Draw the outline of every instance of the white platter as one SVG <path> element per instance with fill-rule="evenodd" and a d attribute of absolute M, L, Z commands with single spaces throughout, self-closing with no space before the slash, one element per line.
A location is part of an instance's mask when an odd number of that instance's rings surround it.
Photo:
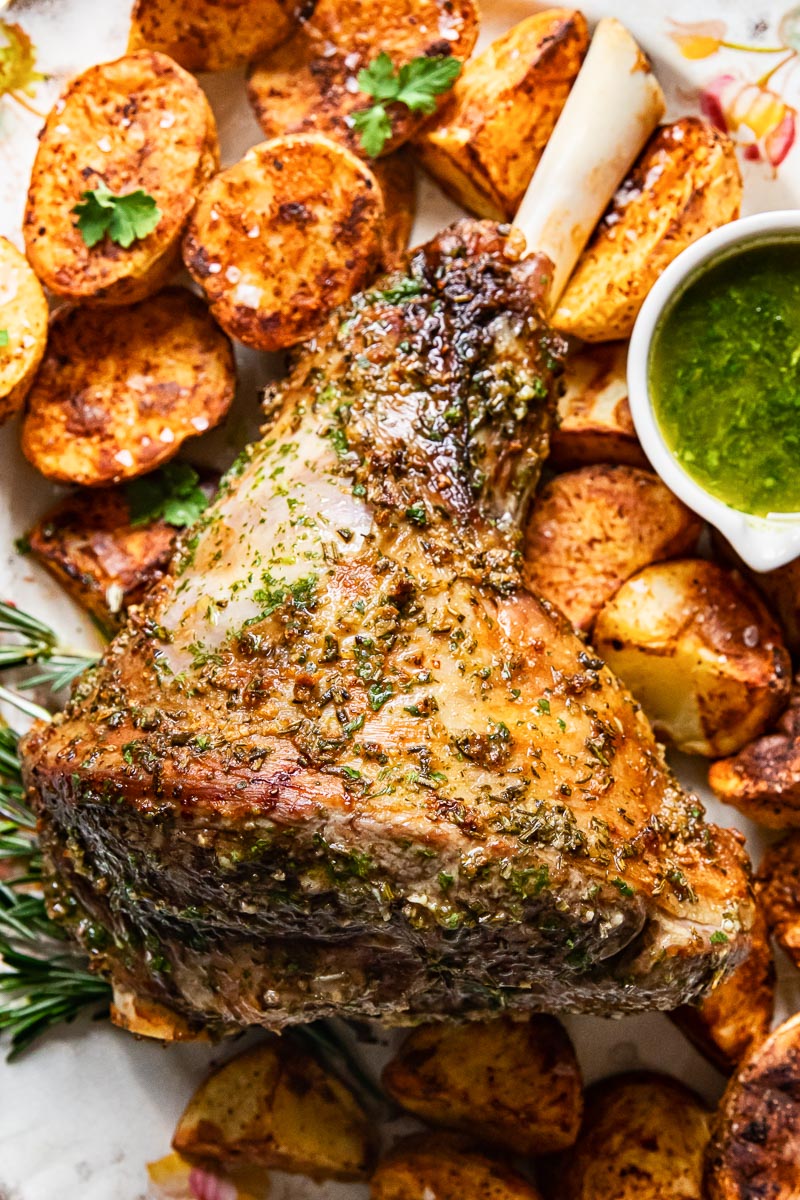
<path fill-rule="evenodd" d="M 13 1067 L 0 1062 L 0 1200 L 138 1200 L 146 1194 L 146 1162 L 166 1154 L 177 1115 L 212 1058 L 231 1051 L 140 1042 L 103 1024 L 83 1023 L 53 1036 Z M 793 104 L 800 104 L 800 10 L 781 0 L 592 0 L 582 6 L 590 20 L 612 14 L 625 22 L 651 56 L 669 101 L 669 117 L 698 111 L 704 88 L 721 97 L 724 111 L 748 115 L 767 89 L 774 94 L 775 119 L 794 120 Z M 50 503 L 56 492 L 25 463 L 19 451 L 17 424 L 0 429 L 0 595 L 40 614 L 74 644 L 93 645 L 95 636 L 78 611 L 38 568 L 16 554 L 12 543 Z M 38 47 L 40 67 L 52 77 L 39 88 L 38 106 L 48 108 L 70 74 L 124 51 L 130 0 L 19 0 L 6 15 L 24 26 Z M 698 1056 L 665 1017 L 655 1014 L 612 1022 L 594 1018 L 567 1019 L 587 1080 L 621 1069 L 647 1065 L 672 1072 L 715 1100 L 724 1080 Z M 38 120 L 7 100 L 0 101 L 0 232 L 18 242 L 26 182 L 36 143 Z M 794 145 L 778 166 L 764 159 L 764 138 L 753 147 L 753 135 L 743 123 L 733 132 L 742 145 L 746 213 L 800 206 L 800 146 Z M 261 137 L 245 100 L 242 72 L 230 72 L 204 80 L 220 125 L 224 162 L 232 162 Z M 258 424 L 257 388 L 276 366 L 267 356 L 241 354 L 239 399 L 225 429 L 209 438 L 203 455 L 225 460 Z M 277 1200 L 363 1200 L 368 1189 L 353 1185 L 315 1185 L 303 1178 L 277 1177 L 271 1195 Z M 483 43 L 544 4 L 526 0 L 483 0 Z M 430 183 L 422 181 L 416 239 L 421 240 L 459 214 Z M 734 824 L 732 811 L 716 804 L 703 788 L 703 762 L 683 760 L 676 763 L 680 778 L 707 798 L 711 816 L 723 824 Z M 781 959 L 779 1017 L 800 1009 L 800 977 Z M 364 1059 L 377 1065 L 385 1054 L 385 1039 L 377 1029 L 378 1044 L 363 1048 Z M 763 849 L 763 834 L 748 826 L 748 840 L 756 862 Z M 755 49 L 726 49 L 722 40 Z M 775 54 L 754 51 L 762 47 L 776 47 Z M 779 69 L 765 82 L 762 77 L 776 65 Z"/>

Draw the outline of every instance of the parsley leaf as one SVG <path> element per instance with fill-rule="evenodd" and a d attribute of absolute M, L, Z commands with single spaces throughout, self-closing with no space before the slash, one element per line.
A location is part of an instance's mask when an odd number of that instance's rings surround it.
<path fill-rule="evenodd" d="M 7 329 L 0 329 L 0 348 L 8 347 L 9 343 L 9 335 Z"/>
<path fill-rule="evenodd" d="M 110 240 L 128 249 L 135 240 L 145 237 L 155 229 L 161 217 L 161 212 L 154 198 L 141 189 L 122 195 L 115 195 L 104 187 L 82 193 L 82 203 L 77 204 L 72 211 L 79 216 L 76 223 L 86 245 L 91 248 L 108 235 Z"/>
<path fill-rule="evenodd" d="M 130 514 L 131 525 L 135 527 L 145 525 L 160 519 L 175 527 L 184 527 L 194 524 L 207 506 L 208 499 L 199 485 L 199 477 L 196 471 L 186 463 L 174 462 L 153 473 L 131 481 L 125 488 Z"/>
<path fill-rule="evenodd" d="M 34 84 L 46 77 L 35 70 L 36 57 L 35 48 L 29 37 L 19 25 L 0 20 L 0 33 L 5 39 L 4 44 L 0 45 L 0 96 L 20 92 L 30 95 L 34 92 Z"/>
<path fill-rule="evenodd" d="M 360 90 L 373 98 L 374 103 L 369 107 L 354 113 L 352 117 L 353 126 L 361 135 L 361 146 L 369 157 L 378 157 L 392 134 L 392 126 L 385 104 L 402 103 L 412 112 L 433 113 L 436 107 L 435 97 L 449 90 L 461 72 L 462 63 L 452 56 L 417 57 L 396 71 L 388 54 L 382 52 L 357 77 Z"/>

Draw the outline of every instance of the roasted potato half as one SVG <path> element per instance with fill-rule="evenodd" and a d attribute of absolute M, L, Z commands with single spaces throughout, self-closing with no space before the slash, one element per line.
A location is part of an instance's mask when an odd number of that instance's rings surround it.
<path fill-rule="evenodd" d="M 55 294 L 86 303 L 125 304 L 147 297 L 163 284 L 179 260 L 180 236 L 198 193 L 218 166 L 217 132 L 213 114 L 197 81 L 163 53 L 141 51 L 91 68 L 73 80 L 46 120 L 32 171 L 24 219 L 24 234 L 28 257 L 39 279 Z M 125 248 L 106 236 L 89 248 L 76 224 L 75 208 L 85 192 L 101 188 L 121 197 L 141 189 L 156 201 L 160 215 L 156 229 Z"/>
<path fill-rule="evenodd" d="M 48 307 L 41 285 L 26 259 L 7 238 L 0 237 L 0 426 L 16 413 L 23 403 L 45 349 L 48 320 Z"/>
<path fill-rule="evenodd" d="M 506 1018 L 460 1025 L 429 1025 L 415 1029 L 383 1071 L 383 1083 L 387 1092 L 403 1107 L 435 1125 L 466 1131 L 486 1141 L 518 1154 L 533 1155 L 564 1149 L 575 1141 L 582 1116 L 583 1094 L 581 1074 L 569 1036 L 556 1018 L 539 1014 L 519 1023 Z"/>
<path fill-rule="evenodd" d="M 371 1123 L 352 1092 L 313 1057 L 297 1039 L 287 1034 L 264 1042 L 226 1062 L 199 1087 L 179 1121 L 172 1142 L 177 1152 L 232 1165 L 242 1161 L 321 1179 L 357 1180 L 366 1177 L 372 1165 L 374 1148 Z"/>
<path fill-rule="evenodd" d="M 751 934 L 751 949 L 747 958 L 729 975 L 724 978 L 698 1006 L 684 1006 L 671 1014 L 673 1021 L 699 1050 L 722 1071 L 730 1073 L 745 1056 L 768 1035 L 772 1022 L 775 1000 L 775 967 L 769 932 L 762 910 L 757 906 Z"/>
<path fill-rule="evenodd" d="M 725 560 L 733 563 L 759 590 L 776 616 L 783 630 L 786 642 L 793 654 L 800 655 L 800 558 L 796 558 L 783 566 L 766 572 L 752 571 L 739 557 L 728 542 L 719 535 L 714 538 L 715 548 Z"/>
<path fill-rule="evenodd" d="M 87 308 L 62 309 L 51 322 L 47 351 L 30 392 L 22 432 L 22 449 L 29 461 L 48 479 L 99 487 L 144 474 L 174 456 L 184 441 L 217 425 L 227 413 L 235 392 L 235 370 L 231 343 L 216 326 L 201 299 L 185 288 L 169 288 L 136 305 L 109 311 Z"/>
<path fill-rule="evenodd" d="M 359 89 L 357 77 L 383 51 L 388 52 L 396 69 L 422 56 L 451 55 L 463 61 L 469 57 L 477 37 L 479 17 L 474 0 L 389 0 L 318 0 L 312 16 L 288 41 L 253 66 L 248 83 L 248 96 L 267 138 L 293 133 L 322 133 L 344 144 L 350 151 L 364 155 L 360 136 L 348 119 L 356 110 L 370 108 L 374 100 Z M 393 131 L 381 153 L 388 154 L 409 139 L 427 117 L 396 103 L 388 108 Z"/>
<path fill-rule="evenodd" d="M 276 47 L 290 35 L 297 23 L 292 0 L 224 0 L 192 0 L 191 9 L 181 0 L 136 0 L 131 19 L 128 47 L 129 53 L 144 49 L 164 52 L 189 71 L 217 71 L 248 63 Z"/>
<path fill-rule="evenodd" d="M 627 1073 L 601 1081 L 587 1091 L 585 1116 L 576 1146 L 546 1165 L 546 1194 L 556 1200 L 701 1200 L 703 1157 L 709 1134 L 711 1115 L 699 1097 L 676 1079 L 655 1072 Z"/>
<path fill-rule="evenodd" d="M 742 194 L 741 176 L 733 143 L 711 125 L 695 117 L 684 117 L 657 130 L 620 188 L 582 254 L 552 317 L 555 328 L 589 342 L 607 341 L 629 337 L 644 299 L 663 270 L 684 248 L 704 234 L 738 216 Z"/>
<path fill-rule="evenodd" d="M 278 350 L 307 339 L 336 307 L 367 282 L 379 267 L 384 246 L 384 207 L 380 188 L 372 171 L 357 157 L 330 139 L 318 136 L 292 136 L 254 146 L 240 162 L 217 175 L 204 190 L 190 221 L 183 247 L 184 262 L 195 280 L 203 287 L 217 321 L 230 335 L 259 350 Z"/>
<path fill-rule="evenodd" d="M 651 472 L 631 467 L 599 464 L 585 467 L 555 477 L 538 495 L 525 533 L 523 547 L 523 571 L 528 588 L 555 603 L 578 629 L 589 630 L 599 612 L 627 579 L 649 563 L 692 551 L 702 530 L 700 520 Z"/>
<path fill-rule="evenodd" d="M 778 628 L 759 596 L 735 573 L 701 559 L 685 559 L 649 566 L 627 581 L 598 614 L 593 633 L 594 647 L 638 699 L 658 734 L 685 752 L 715 757 L 734 753 L 770 726 L 787 701 L 791 679 L 789 658 Z"/>
<path fill-rule="evenodd" d="M 381 262 L 381 270 L 390 271 L 401 265 L 407 249 L 416 214 L 416 202 L 417 186 L 414 156 L 409 147 L 403 147 L 392 155 L 375 161 L 370 165 L 379 184 L 383 200 L 385 218 Z"/>
<path fill-rule="evenodd" d="M 756 877 L 756 893 L 771 934 L 795 965 L 800 970 L 800 832 L 793 831 L 770 847 L 761 862 Z"/>
<path fill-rule="evenodd" d="M 795 1200 L 800 1194 L 800 1013 L 780 1026 L 748 1056 L 732 1079 L 719 1106 L 706 1156 L 705 1196 L 711 1200 Z"/>
<path fill-rule="evenodd" d="M 372 1177 L 370 1185 L 370 1200 L 540 1200 L 539 1192 L 529 1181 L 503 1163 L 476 1149 L 472 1143 L 442 1135 L 411 1137 L 398 1144 L 380 1164 Z"/>
<path fill-rule="evenodd" d="M 551 434 L 549 462 L 560 471 L 598 463 L 608 463 L 647 468 L 649 464 L 638 440 L 629 407 L 626 373 L 627 363 L 627 342 L 611 343 L 583 346 L 567 356 L 563 378 L 564 390 L 558 405 L 558 422 Z"/>
<path fill-rule="evenodd" d="M 587 24 L 581 12 L 567 8 L 552 8 L 529 16 L 468 62 L 446 101 L 414 140 L 422 163 L 449 196 L 475 215 L 501 221 L 512 221 L 578 72 L 589 43 Z"/>

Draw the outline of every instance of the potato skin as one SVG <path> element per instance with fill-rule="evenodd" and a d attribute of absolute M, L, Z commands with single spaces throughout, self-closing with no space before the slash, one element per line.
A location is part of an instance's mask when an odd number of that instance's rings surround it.
<path fill-rule="evenodd" d="M 264 1042 L 235 1057 L 213 1072 L 196 1092 L 179 1121 L 172 1142 L 175 1151 L 227 1164 L 246 1162 L 321 1179 L 357 1180 L 366 1177 L 373 1163 L 374 1149 L 371 1124 L 353 1093 L 338 1078 L 320 1064 L 297 1039 L 288 1034 Z"/>
<path fill-rule="evenodd" d="M 597 463 L 617 464 L 649 469 L 649 464 L 636 434 L 629 406 L 626 374 L 627 362 L 627 341 L 582 346 L 568 355 L 565 365 L 563 379 L 564 391 L 558 403 L 558 424 L 551 433 L 549 462 L 559 471 Z"/>
<path fill-rule="evenodd" d="M 736 574 L 702 559 L 685 559 L 649 566 L 627 581 L 598 614 L 592 639 L 597 651 L 639 700 L 658 734 L 683 751 L 713 757 L 735 752 L 770 725 L 787 701 L 790 682 L 790 661 L 778 628 L 757 594 Z"/>
<path fill-rule="evenodd" d="M 654 473 L 629 466 L 592 465 L 555 477 L 538 496 L 523 536 L 523 571 L 527 588 L 555 603 L 577 629 L 588 630 L 605 603 L 611 599 L 627 578 L 651 563 L 693 550 L 702 528 L 699 519 L 673 495 Z"/>
<path fill-rule="evenodd" d="M 47 478 L 90 486 L 103 486 L 146 473 L 174 456 L 184 441 L 218 424 L 227 412 L 235 392 L 235 370 L 231 344 L 214 323 L 201 299 L 186 289 L 174 287 L 133 306 L 107 311 L 90 308 L 63 308 L 52 320 L 47 350 L 30 393 L 22 431 L 22 449 L 29 461 Z"/>
<path fill-rule="evenodd" d="M 32 172 L 24 219 L 24 235 L 28 257 L 39 279 L 55 294 L 91 304 L 125 304 L 155 293 L 173 270 L 178 259 L 181 233 L 200 189 L 215 171 L 219 160 L 214 116 L 196 80 L 164 54 L 142 51 L 90 68 L 71 82 L 45 122 Z M 154 197 L 162 214 L 155 230 L 126 250 L 105 238 L 91 249 L 85 244 L 72 211 L 84 192 L 102 186 L 119 195 L 142 189 Z"/>
<path fill-rule="evenodd" d="M 548 1164 L 545 1194 L 553 1200 L 700 1200 L 704 1150 L 708 1139 L 711 1115 L 699 1097 L 677 1080 L 659 1073 L 637 1072 L 610 1077 L 587 1090 L 585 1119 L 576 1146 Z"/>
<path fill-rule="evenodd" d="M 328 138 L 296 135 L 253 146 L 240 162 L 217 175 L 200 195 L 183 243 L 184 262 L 197 283 L 203 287 L 215 317 L 228 333 L 250 346 L 263 350 L 278 350 L 305 340 L 321 325 L 333 309 L 370 280 L 380 265 L 384 233 L 384 207 L 376 177 L 360 159 Z"/>
<path fill-rule="evenodd" d="M 704 234 L 739 216 L 742 192 L 741 176 L 733 143 L 711 125 L 695 117 L 685 117 L 657 130 L 614 198 L 580 258 L 551 320 L 557 329 L 590 342 L 628 338 L 645 297 L 663 270 L 684 248 Z"/>
<path fill-rule="evenodd" d="M 731 1080 L 719 1107 L 706 1157 L 705 1196 L 711 1200 L 794 1200 L 800 1193 L 800 1013 L 777 1028 L 769 1038 L 754 1049 Z"/>
<path fill-rule="evenodd" d="M 23 404 L 45 349 L 48 323 L 48 306 L 41 285 L 26 259 L 7 238 L 0 237 L 0 330 L 7 332 L 8 344 L 0 347 L 0 426 L 16 413 Z"/>
<path fill-rule="evenodd" d="M 357 74 L 386 49 L 397 68 L 421 56 L 451 55 L 463 61 L 469 57 L 477 38 L 479 15 L 473 0 L 333 0 L 318 0 L 312 17 L 289 40 L 252 67 L 248 82 L 248 96 L 267 139 L 291 133 L 321 133 L 339 142 L 353 152 L 365 157 L 359 134 L 347 122 L 353 112 L 370 107 L 374 101 L 357 87 Z M 426 119 L 424 114 L 412 112 L 402 104 L 389 107 L 393 131 L 380 155 L 388 155 L 408 140 Z"/>
<path fill-rule="evenodd" d="M 531 1155 L 552 1152 L 570 1146 L 578 1135 L 583 1106 L 582 1076 L 567 1031 L 554 1017 L 540 1015 L 519 1023 L 507 1018 L 461 1025 L 428 1025 L 414 1030 L 384 1070 L 382 1080 L 386 1091 L 405 1108 L 433 1124 L 468 1132 L 484 1141 L 518 1154 Z"/>
<path fill-rule="evenodd" d="M 793 963 L 800 969 L 800 832 L 793 831 L 771 846 L 762 859 L 756 877 L 756 893 L 771 934 Z"/>
<path fill-rule="evenodd" d="M 193 0 L 188 21 L 186 4 L 179 0 L 136 0 L 131 19 L 128 47 L 129 54 L 143 48 L 167 54 L 188 71 L 218 71 L 247 63 L 274 48 L 289 36 L 296 25 L 295 5 L 277 0 L 226 0 L 222 5 L 216 0 Z"/>
<path fill-rule="evenodd" d="M 531 1183 L 503 1163 L 475 1149 L 471 1142 L 440 1134 L 416 1136 L 400 1142 L 378 1166 L 370 1181 L 370 1200 L 419 1200 L 429 1197 L 433 1200 L 540 1200 L 539 1192 Z"/>
<path fill-rule="evenodd" d="M 422 164 L 448 195 L 474 215 L 501 221 L 512 221 L 579 70 L 590 40 L 584 14 L 569 8 L 551 8 L 526 18 L 468 62 L 441 109 L 428 120 L 414 141 Z"/>
<path fill-rule="evenodd" d="M 385 213 L 381 270 L 388 272 L 401 266 L 405 258 L 416 214 L 417 200 L 417 182 L 414 155 L 407 145 L 391 155 L 372 162 L 371 167 L 380 187 Z"/>

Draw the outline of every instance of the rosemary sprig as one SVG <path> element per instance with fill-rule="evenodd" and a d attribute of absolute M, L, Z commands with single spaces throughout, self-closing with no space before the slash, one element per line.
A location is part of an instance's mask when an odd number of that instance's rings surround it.
<path fill-rule="evenodd" d="M 54 691 L 67 687 L 75 678 L 96 661 L 95 656 L 65 652 L 52 628 L 37 618 L 8 603 L 0 601 L 0 670 L 34 664 L 39 666 L 39 671 L 18 683 L 19 689 L 26 690 L 38 687 L 46 687 Z"/>

